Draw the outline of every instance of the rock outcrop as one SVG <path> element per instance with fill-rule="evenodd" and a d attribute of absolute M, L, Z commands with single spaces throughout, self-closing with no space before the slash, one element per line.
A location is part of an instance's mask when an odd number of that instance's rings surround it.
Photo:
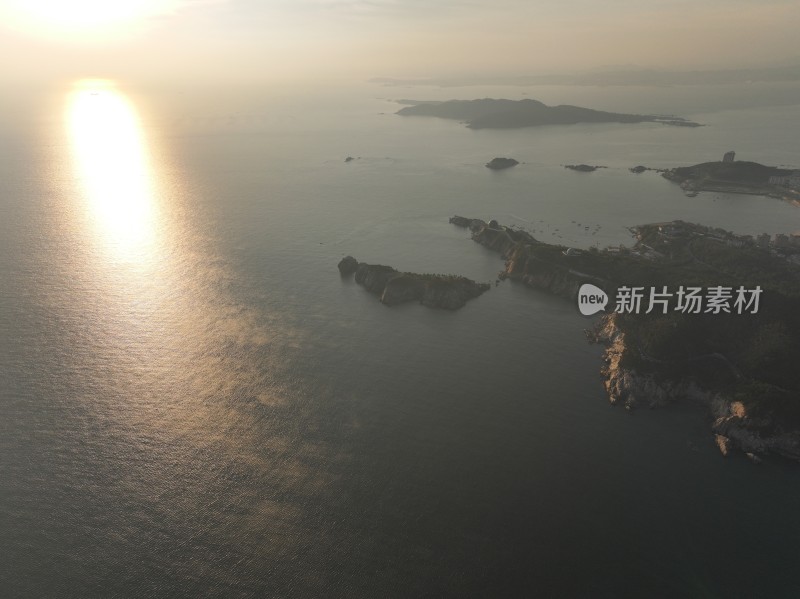
<path fill-rule="evenodd" d="M 713 394 L 703 390 L 690 381 L 675 381 L 657 378 L 651 374 L 643 374 L 634 369 L 625 366 L 626 358 L 632 344 L 623 328 L 619 326 L 621 315 L 615 312 L 602 317 L 593 330 L 587 332 L 590 342 L 606 344 L 603 356 L 604 365 L 601 369 L 603 381 L 611 405 L 621 405 L 630 410 L 639 407 L 655 408 L 664 406 L 679 399 L 689 399 L 708 403 L 714 398 Z"/>
<path fill-rule="evenodd" d="M 348 255 L 339 262 L 338 267 L 339 271 L 343 276 L 347 276 L 354 273 L 358 269 L 358 264 L 357 260 L 353 257 Z"/>
<path fill-rule="evenodd" d="M 773 454 L 800 461 L 800 430 L 786 430 L 771 415 L 753 416 L 742 402 L 718 396 L 711 405 L 712 414 L 716 417 L 712 425 L 712 431 L 718 436 L 724 436 L 730 440 L 731 447 L 735 447 L 748 454 L 753 454 L 752 461 L 757 462 L 760 455 Z"/>
<path fill-rule="evenodd" d="M 718 448 L 723 457 L 728 457 L 730 453 L 733 449 L 733 444 L 730 438 L 723 435 L 715 434 L 715 441 Z"/>

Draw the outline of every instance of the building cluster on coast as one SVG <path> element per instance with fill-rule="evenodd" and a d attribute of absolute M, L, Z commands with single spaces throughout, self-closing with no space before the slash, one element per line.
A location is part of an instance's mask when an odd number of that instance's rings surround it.
<path fill-rule="evenodd" d="M 722 161 L 701 163 L 686 167 L 678 167 L 664 171 L 661 176 L 679 184 L 689 197 L 694 197 L 700 192 L 705 191 L 757 195 L 761 195 L 785 200 L 800 205 L 800 170 L 769 166 L 749 161 L 736 161 L 734 150 L 724 153 Z M 638 167 L 633 172 L 641 172 Z"/>
<path fill-rule="evenodd" d="M 697 232 L 693 233 L 737 248 L 756 247 L 767 250 L 776 255 L 800 263 L 800 233 L 785 234 L 781 233 L 771 235 L 767 233 L 763 233 L 757 236 L 747 235 L 739 235 L 717 229 L 709 229 L 707 233 Z"/>
<path fill-rule="evenodd" d="M 770 176 L 769 180 L 769 184 L 793 190 L 800 190 L 800 170 L 795 170 L 787 175 L 778 175 Z"/>
<path fill-rule="evenodd" d="M 756 236 L 736 234 L 725 230 L 681 221 L 674 221 L 641 226 L 633 229 L 638 242 L 635 247 L 615 246 L 603 250 L 610 253 L 630 253 L 646 259 L 657 260 L 665 258 L 664 248 L 672 246 L 674 242 L 687 242 L 694 238 L 703 238 L 734 248 L 757 248 L 768 251 L 776 257 L 785 259 L 796 264 L 800 264 L 800 233 L 785 234 L 781 233 L 773 235 L 765 233 Z M 654 231 L 665 243 L 654 244 L 655 248 L 644 241 L 645 238 L 652 239 L 650 235 Z"/>

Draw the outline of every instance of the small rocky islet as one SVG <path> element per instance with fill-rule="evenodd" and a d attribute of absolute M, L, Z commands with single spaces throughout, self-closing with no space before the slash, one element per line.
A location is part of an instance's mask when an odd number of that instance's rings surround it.
<path fill-rule="evenodd" d="M 565 168 L 571 170 L 579 172 L 593 172 L 599 169 L 606 168 L 608 167 L 604 166 L 596 165 L 580 164 L 570 164 L 565 166 Z"/>
<path fill-rule="evenodd" d="M 416 301 L 427 307 L 449 310 L 457 310 L 465 306 L 468 301 L 478 297 L 490 288 L 489 284 L 476 282 L 463 276 L 401 272 L 390 266 L 358 262 L 353 256 L 346 256 L 337 264 L 342 277 L 354 276 L 354 281 L 370 292 L 377 295 L 382 303 L 389 306 Z"/>
<path fill-rule="evenodd" d="M 492 170 L 501 170 L 513 167 L 519 164 L 519 163 L 516 159 L 504 157 L 494 157 L 490 162 L 486 163 L 486 167 Z"/>

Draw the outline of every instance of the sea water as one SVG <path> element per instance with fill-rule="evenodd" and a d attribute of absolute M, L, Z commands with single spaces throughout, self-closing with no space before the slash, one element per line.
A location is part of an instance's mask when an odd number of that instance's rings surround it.
<path fill-rule="evenodd" d="M 599 375 L 602 348 L 587 344 L 583 331 L 592 324 L 568 301 L 506 281 L 452 314 L 411 304 L 388 308 L 335 269 L 344 255 L 413 272 L 454 273 L 493 283 L 504 262 L 447 221 L 455 213 L 524 228 L 543 240 L 580 248 L 633 243 L 628 226 L 677 218 L 750 234 L 800 231 L 800 207 L 764 197 L 710 193 L 691 198 L 654 172 L 631 174 L 632 165 L 664 168 L 718 159 L 731 149 L 743 160 L 800 168 L 797 89 L 790 86 L 651 88 L 407 88 L 370 85 L 147 89 L 119 83 L 73 85 L 4 101 L 0 176 L 0 595 L 10 597 L 466 597 L 795 597 L 800 486 L 797 467 L 775 459 L 756 466 L 741 458 L 723 459 L 715 448 L 706 410 L 689 404 L 631 414 L 609 406 Z M 456 121 L 398 117 L 393 99 L 467 99 L 492 95 L 640 113 L 677 114 L 707 125 L 700 128 L 606 124 L 473 132 Z M 501 173 L 483 167 L 494 156 L 514 157 L 522 164 Z M 587 175 L 562 168 L 572 162 L 608 166 Z"/>

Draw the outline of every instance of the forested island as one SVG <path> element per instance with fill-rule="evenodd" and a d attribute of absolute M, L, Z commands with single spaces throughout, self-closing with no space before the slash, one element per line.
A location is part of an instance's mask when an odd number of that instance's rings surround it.
<path fill-rule="evenodd" d="M 479 296 L 490 288 L 489 284 L 475 282 L 463 276 L 435 274 L 424 274 L 401 272 L 389 266 L 360 263 L 351 256 L 347 256 L 338 263 L 338 269 L 343 277 L 354 275 L 355 282 L 362 286 L 368 291 L 377 295 L 382 303 L 390 306 L 415 301 L 429 307 L 450 310 L 457 310 L 464 306 L 466 302 Z"/>
<path fill-rule="evenodd" d="M 800 461 L 800 317 L 800 238 L 759 239 L 679 221 L 646 225 L 632 229 L 637 239 L 633 247 L 582 250 L 544 243 L 524 231 L 481 220 L 455 216 L 451 223 L 471 229 L 473 240 L 500 253 L 507 260 L 500 276 L 576 301 L 580 286 L 588 282 L 608 292 L 610 304 L 589 334 L 592 341 L 606 343 L 602 376 L 610 401 L 632 409 L 638 406 L 656 407 L 673 401 L 689 399 L 704 402 L 709 408 L 717 443 L 724 456 L 738 447 L 756 462 L 769 453 Z M 646 303 L 648 291 L 677 293 L 679 289 L 728 290 L 731 296 L 726 309 L 695 312 L 668 308 L 636 312 L 615 311 L 621 288 L 642 288 Z M 733 300 L 738 289 L 758 292 L 756 307 L 742 313 Z"/>
<path fill-rule="evenodd" d="M 679 117 L 671 116 L 626 114 L 601 111 L 569 105 L 548 106 L 541 102 L 533 99 L 514 100 L 488 98 L 472 100 L 453 100 L 441 102 L 421 101 L 414 103 L 408 99 L 402 102 L 409 104 L 396 113 L 402 116 L 428 116 L 463 121 L 471 129 L 494 129 L 530 127 L 548 125 L 562 125 L 582 123 L 632 123 L 653 122 L 668 125 L 694 127 L 702 125 Z"/>

